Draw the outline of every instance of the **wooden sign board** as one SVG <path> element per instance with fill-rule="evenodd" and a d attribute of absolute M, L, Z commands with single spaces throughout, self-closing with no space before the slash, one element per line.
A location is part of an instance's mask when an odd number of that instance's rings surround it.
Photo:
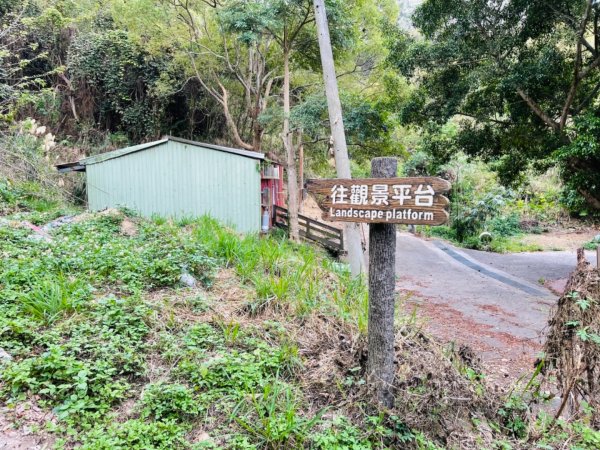
<path fill-rule="evenodd" d="M 313 179 L 307 181 L 308 192 L 312 194 L 323 211 L 323 219 L 328 221 L 425 225 L 440 225 L 446 222 L 449 216 L 445 209 L 450 201 L 441 194 L 450 190 L 451 184 L 447 181 L 437 177 L 410 177 L 406 178 L 332 179 Z"/>

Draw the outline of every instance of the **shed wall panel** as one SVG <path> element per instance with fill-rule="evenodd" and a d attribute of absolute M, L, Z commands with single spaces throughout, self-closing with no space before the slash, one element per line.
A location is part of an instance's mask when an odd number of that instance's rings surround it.
<path fill-rule="evenodd" d="M 208 214 L 242 232 L 257 232 L 260 228 L 260 174 L 258 168 L 259 160 L 220 151 L 169 141 L 163 144 L 141 151 L 87 166 L 88 202 L 90 210 L 100 210 L 110 207 L 127 206 L 146 216 L 157 215 L 167 217 L 197 217 Z"/>

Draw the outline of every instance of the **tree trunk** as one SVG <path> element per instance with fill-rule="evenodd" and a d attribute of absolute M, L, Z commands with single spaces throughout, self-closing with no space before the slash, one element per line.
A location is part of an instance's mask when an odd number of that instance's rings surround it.
<path fill-rule="evenodd" d="M 223 112 L 225 116 L 227 126 L 232 134 L 233 139 L 235 144 L 239 147 L 246 150 L 254 150 L 254 146 L 243 141 L 239 133 L 237 125 L 234 120 L 229 109 L 228 99 L 229 93 L 221 83 L 220 86 L 222 93 L 222 99 L 218 101 L 220 102 L 223 108 Z"/>
<path fill-rule="evenodd" d="M 298 142 L 299 164 L 298 184 L 299 194 L 299 212 L 302 212 L 303 197 L 304 191 L 304 148 L 302 140 L 303 136 L 302 130 L 300 130 L 298 134 Z"/>
<path fill-rule="evenodd" d="M 315 18 L 318 36 L 328 107 L 329 117 L 335 157 L 337 176 L 341 178 L 351 178 L 350 163 L 347 148 L 341 107 L 335 70 L 324 0 L 314 0 Z M 352 274 L 357 276 L 366 270 L 360 232 L 360 225 L 356 223 L 348 223 L 345 227 L 345 237 Z"/>
<path fill-rule="evenodd" d="M 600 199 L 595 196 L 590 192 L 583 188 L 579 188 L 578 191 L 584 198 L 587 203 L 591 206 L 597 210 L 600 210 Z"/>
<path fill-rule="evenodd" d="M 393 385 L 395 368 L 394 361 L 395 265 L 396 243 L 396 228 L 394 224 L 369 224 L 369 300 L 368 323 L 368 350 L 367 381 L 374 390 L 376 400 L 388 408 L 392 408 L 394 403 Z M 397 160 L 393 158 L 374 158 L 372 162 L 371 176 L 376 178 L 395 177 L 397 169 Z"/>
<path fill-rule="evenodd" d="M 284 100 L 283 111 L 284 115 L 283 122 L 283 131 L 282 136 L 287 159 L 288 193 L 288 213 L 289 235 L 290 240 L 298 243 L 300 236 L 299 237 L 298 211 L 299 207 L 298 198 L 298 181 L 295 157 L 294 145 L 290 128 L 290 78 L 289 61 L 290 51 L 284 43 L 283 54 L 284 52 L 284 70 L 283 93 Z"/>

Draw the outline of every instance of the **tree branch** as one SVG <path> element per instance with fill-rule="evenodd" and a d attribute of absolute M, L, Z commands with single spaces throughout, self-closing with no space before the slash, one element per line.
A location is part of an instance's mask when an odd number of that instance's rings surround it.
<path fill-rule="evenodd" d="M 600 64 L 600 56 L 598 57 L 592 61 L 592 63 L 579 73 L 579 81 L 580 81 L 587 77 L 591 72 L 593 70 L 599 66 Z"/>
<path fill-rule="evenodd" d="M 590 52 L 591 52 L 594 57 L 598 56 L 596 50 L 584 37 L 581 41 L 584 47 Z"/>
<path fill-rule="evenodd" d="M 517 89 L 517 92 L 535 114 L 545 123 L 556 131 L 560 131 L 559 124 L 556 122 L 544 112 L 538 104 L 521 89 Z"/>
<path fill-rule="evenodd" d="M 457 112 L 457 115 L 459 115 L 472 118 L 478 121 L 485 121 L 507 126 L 510 125 L 510 121 L 504 121 L 496 119 L 485 117 L 476 116 L 471 114 L 461 112 Z"/>
<path fill-rule="evenodd" d="M 563 129 L 567 120 L 571 106 L 575 97 L 580 80 L 581 82 L 580 73 L 580 66 L 582 62 L 582 46 L 587 25 L 592 7 L 592 0 L 588 0 L 585 12 L 580 25 L 577 37 L 576 55 L 573 79 L 570 89 L 563 107 L 559 123 L 559 129 Z"/>
<path fill-rule="evenodd" d="M 224 113 L 228 127 L 232 134 L 235 144 L 244 149 L 249 150 L 254 150 L 253 146 L 243 141 L 240 135 L 236 124 L 233 118 L 229 109 L 228 100 L 228 92 L 224 86 L 219 82 L 217 81 L 222 92 L 222 99 L 223 97 L 222 105 Z"/>
<path fill-rule="evenodd" d="M 600 83 L 598 83 L 594 88 L 590 94 L 582 101 L 574 111 L 572 111 L 571 115 L 574 116 L 578 115 L 583 109 L 592 99 L 596 97 L 596 96 L 600 90 Z"/>

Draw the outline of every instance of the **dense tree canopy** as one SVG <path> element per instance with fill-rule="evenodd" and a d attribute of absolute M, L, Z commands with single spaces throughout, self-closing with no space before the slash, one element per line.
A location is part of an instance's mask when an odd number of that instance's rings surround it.
<path fill-rule="evenodd" d="M 6 125 L 27 117 L 35 118 L 69 141 L 93 146 L 104 142 L 143 141 L 168 133 L 207 141 L 215 141 L 244 148 L 266 151 L 284 157 L 281 129 L 285 117 L 291 116 L 290 130 L 302 136 L 310 161 L 323 161 L 328 155 L 328 130 L 318 49 L 311 0 L 278 0 L 259 2 L 236 0 L 185 2 L 178 0 L 111 0 L 107 1 L 31 0 L 16 2 L 8 0 L 0 3 L 2 13 L 0 37 L 0 106 Z M 383 152 L 402 152 L 402 143 L 391 139 L 398 136 L 398 124 L 388 102 L 393 93 L 386 91 L 383 80 L 395 78 L 382 63 L 387 53 L 383 45 L 384 24 L 393 26 L 396 9 L 394 0 L 381 0 L 376 2 L 328 0 L 327 4 L 335 53 L 354 156 L 359 159 Z M 289 55 L 291 114 L 284 114 L 284 55 Z"/>
<path fill-rule="evenodd" d="M 287 152 L 281 137 L 284 123 L 289 118 L 286 135 L 298 146 L 302 144 L 309 163 L 323 174 L 329 170 L 329 128 L 311 0 L 244 1 L 122 0 L 28 0 L 24 2 L 0 1 L 0 111 L 4 127 L 30 116 L 50 127 L 60 138 L 93 152 L 107 143 L 116 145 L 153 139 L 165 133 L 267 152 L 283 161 Z M 492 161 L 506 183 L 519 182 L 524 169 L 545 169 L 559 164 L 566 187 L 565 201 L 575 210 L 586 206 L 600 207 L 599 156 L 590 144 L 600 112 L 600 53 L 597 45 L 599 5 L 591 0 L 566 1 L 426 0 L 412 18 L 419 33 L 402 31 L 396 24 L 396 0 L 327 2 L 351 157 L 359 162 L 381 154 L 403 155 L 407 144 L 413 148 L 415 132 L 420 133 L 420 147 L 441 162 L 460 151 Z M 286 110 L 286 91 L 289 95 L 289 114 Z M 285 84 L 286 60 L 290 76 Z"/>
<path fill-rule="evenodd" d="M 459 149 L 497 162 L 501 174 L 506 181 L 515 180 L 523 170 L 532 166 L 542 169 L 560 161 L 564 178 L 592 207 L 600 208 L 600 154 L 594 151 L 580 152 L 565 150 L 578 146 L 579 136 L 586 131 L 585 123 L 593 123 L 599 115 L 600 65 L 598 18 L 600 14 L 599 5 L 591 0 L 568 1 L 564 0 L 427 0 L 418 9 L 412 19 L 424 38 L 414 37 L 396 30 L 389 42 L 391 64 L 403 74 L 419 82 L 419 87 L 399 111 L 403 122 L 422 125 L 431 135 L 429 149 L 443 160 Z M 459 132 L 453 137 L 439 137 L 441 126 L 451 119 L 460 123 Z"/>

